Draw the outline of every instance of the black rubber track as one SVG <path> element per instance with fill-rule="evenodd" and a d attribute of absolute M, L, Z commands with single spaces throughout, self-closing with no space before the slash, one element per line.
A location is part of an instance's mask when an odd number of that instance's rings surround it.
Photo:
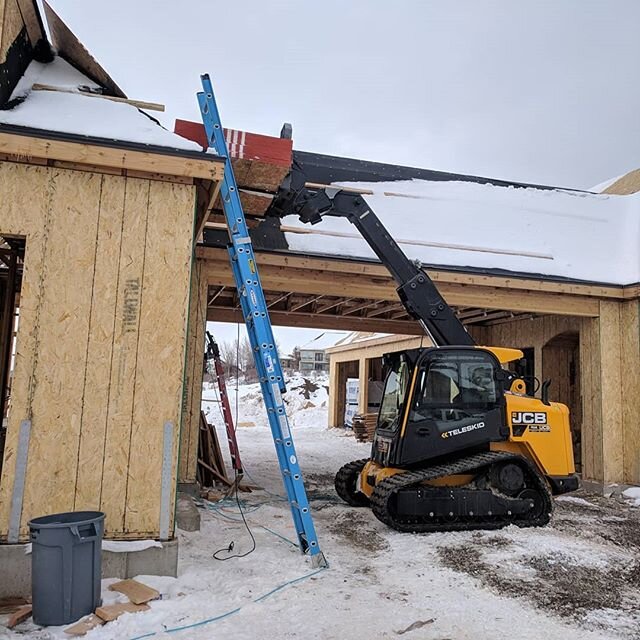
<path fill-rule="evenodd" d="M 513 524 L 523 527 L 543 526 L 548 523 L 552 509 L 552 500 L 545 483 L 531 463 L 524 457 L 504 452 L 488 452 L 462 458 L 450 463 L 435 466 L 424 469 L 404 472 L 385 479 L 376 485 L 371 498 L 371 506 L 375 516 L 385 524 L 399 531 L 418 533 L 425 532 L 471 530 L 476 529 L 497 529 Z M 493 465 L 505 461 L 514 462 L 522 466 L 525 473 L 527 489 L 536 491 L 541 501 L 542 508 L 532 517 L 516 516 L 510 517 L 501 515 L 493 517 L 489 516 L 459 518 L 453 521 L 437 518 L 416 517 L 404 518 L 393 514 L 392 497 L 401 489 L 452 475 L 475 473 L 483 471 Z"/>
<path fill-rule="evenodd" d="M 335 477 L 334 485 L 338 496 L 351 506 L 358 507 L 363 507 L 371 505 L 369 499 L 363 494 L 356 491 L 356 482 L 358 476 L 369 459 L 360 459 L 346 464 L 338 471 Z"/>

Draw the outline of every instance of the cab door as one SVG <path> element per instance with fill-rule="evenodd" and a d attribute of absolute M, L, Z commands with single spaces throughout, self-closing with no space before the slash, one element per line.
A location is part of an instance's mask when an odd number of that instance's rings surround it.
<path fill-rule="evenodd" d="M 505 416 L 505 402 L 502 381 L 502 369 L 497 359 L 491 352 L 475 348 L 440 348 L 427 351 L 417 364 L 412 391 L 403 427 L 400 464 L 409 465 L 463 450 L 478 450 L 488 448 L 489 442 L 505 440 L 509 436 Z"/>

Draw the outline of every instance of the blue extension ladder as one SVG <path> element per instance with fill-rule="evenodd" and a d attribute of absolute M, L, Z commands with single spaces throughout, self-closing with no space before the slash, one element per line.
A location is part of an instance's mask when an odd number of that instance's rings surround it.
<path fill-rule="evenodd" d="M 273 335 L 272 328 L 248 230 L 224 136 L 223 130 L 209 74 L 201 75 L 203 91 L 197 94 L 209 146 L 225 159 L 224 178 L 221 185 L 220 193 L 231 242 L 228 249 L 239 298 L 252 349 L 284 484 L 291 510 L 301 551 L 310 555 L 314 566 L 327 566 L 324 557 L 320 550 L 286 413 L 282 394 L 287 390 Z"/>

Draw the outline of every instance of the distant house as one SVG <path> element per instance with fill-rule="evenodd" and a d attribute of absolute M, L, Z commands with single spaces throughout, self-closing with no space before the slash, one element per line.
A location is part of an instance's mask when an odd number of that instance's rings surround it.
<path fill-rule="evenodd" d="M 282 368 L 286 369 L 290 369 L 293 368 L 295 359 L 294 359 L 293 355 L 289 354 L 287 355 L 280 355 L 280 361 Z"/>
<path fill-rule="evenodd" d="M 300 362 L 299 369 L 301 373 L 318 372 L 329 372 L 329 359 L 326 350 L 338 344 L 348 336 L 350 332 L 342 332 L 328 331 L 320 334 L 315 338 L 301 347 L 300 348 Z"/>

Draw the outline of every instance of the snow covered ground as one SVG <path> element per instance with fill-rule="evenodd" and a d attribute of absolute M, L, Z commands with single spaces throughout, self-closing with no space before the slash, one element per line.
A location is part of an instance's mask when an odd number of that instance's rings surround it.
<path fill-rule="evenodd" d="M 159 589 L 163 596 L 145 613 L 127 614 L 85 636 L 91 640 L 153 638 L 201 640 L 224 637 L 239 640 L 298 638 L 326 640 L 360 638 L 377 639 L 403 637 L 424 640 L 493 640 L 497 639 L 610 640 L 638 638 L 640 590 L 640 510 L 633 505 L 582 494 L 558 498 L 551 526 L 530 531 L 511 527 L 500 531 L 411 535 L 394 532 L 377 521 L 369 510 L 351 508 L 338 499 L 332 487 L 334 471 L 347 461 L 367 456 L 370 445 L 357 443 L 348 432 L 326 429 L 326 379 L 315 380 L 316 391 L 297 376 L 289 385 L 291 423 L 314 514 L 319 540 L 331 568 L 317 572 L 297 551 L 288 505 L 282 499 L 282 487 L 271 436 L 255 397 L 257 386 L 239 386 L 239 422 L 257 425 L 237 428 L 241 453 L 251 481 L 264 489 L 239 495 L 257 549 L 245 557 L 218 561 L 211 556 L 234 541 L 234 553 L 243 554 L 253 546 L 233 499 L 216 504 L 202 502 L 202 529 L 194 533 L 180 532 L 179 578 L 140 576 L 141 580 Z M 0 637 L 46 639 L 67 637 L 61 629 L 40 630 L 25 622 L 17 631 Z M 216 419 L 215 392 L 205 388 L 205 405 L 224 442 L 221 418 Z M 116 595 L 104 589 L 104 598 L 113 601 Z"/>

